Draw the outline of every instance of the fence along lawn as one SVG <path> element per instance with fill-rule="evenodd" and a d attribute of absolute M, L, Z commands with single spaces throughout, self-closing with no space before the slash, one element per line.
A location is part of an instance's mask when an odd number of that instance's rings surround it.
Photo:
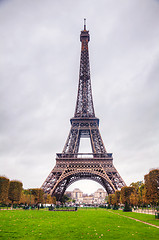
<path fill-rule="evenodd" d="M 127 218 L 117 214 L 114 212 L 124 214 L 120 211 L 110 211 L 103 209 L 78 209 L 78 212 L 54 212 L 42 210 L 1 210 L 0 213 L 0 239 L 50 239 L 59 240 L 92 239 L 123 239 L 121 240 L 130 239 L 145 239 L 159 239 L 159 229 Z M 139 216 L 140 220 L 150 222 L 154 224 L 158 224 L 158 220 L 155 220 L 153 215 L 150 215 L 134 213 L 127 214 L 132 217 L 137 219 L 137 216 Z"/>

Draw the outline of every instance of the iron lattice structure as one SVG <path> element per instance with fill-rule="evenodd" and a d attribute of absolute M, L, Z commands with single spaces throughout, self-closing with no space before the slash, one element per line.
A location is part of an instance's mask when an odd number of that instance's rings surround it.
<path fill-rule="evenodd" d="M 112 153 L 107 153 L 102 139 L 100 134 L 99 127 L 99 119 L 95 117 L 92 94 L 91 85 L 90 71 L 89 58 L 88 43 L 90 39 L 89 31 L 86 30 L 86 25 L 84 22 L 84 30 L 80 33 L 81 49 L 80 69 L 79 76 L 79 80 L 77 100 L 76 105 L 74 117 L 70 119 L 71 124 L 71 128 L 69 134 L 62 152 L 56 154 L 56 164 L 55 166 L 43 184 L 42 187 L 46 193 L 56 196 L 57 200 L 61 200 L 62 197 L 66 189 L 74 182 L 83 179 L 90 179 L 95 181 L 99 183 L 104 187 L 108 194 L 113 193 L 117 190 L 121 189 L 125 184 L 123 180 L 117 171 L 113 164 L 113 160 Z M 90 138 L 92 153 L 79 153 L 80 139 L 83 137 Z"/>

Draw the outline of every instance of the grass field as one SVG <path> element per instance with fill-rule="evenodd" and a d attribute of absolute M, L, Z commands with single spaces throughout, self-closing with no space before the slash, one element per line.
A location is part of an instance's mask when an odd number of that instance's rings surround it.
<path fill-rule="evenodd" d="M 128 239 L 149 240 L 147 239 L 155 240 L 159 239 L 159 229 L 131 219 L 121 216 L 123 215 L 132 217 L 155 225 L 159 225 L 159 220 L 155 220 L 155 218 L 153 215 L 149 215 L 136 213 L 124 213 L 121 211 L 117 211 L 101 209 L 80 209 L 76 212 L 54 212 L 42 210 L 1 210 L 0 213 L 0 239 L 26 239 L 30 240 L 35 239 L 53 239 L 57 240 L 66 239 L 72 240 L 79 239 L 121 239 L 123 240 Z"/>

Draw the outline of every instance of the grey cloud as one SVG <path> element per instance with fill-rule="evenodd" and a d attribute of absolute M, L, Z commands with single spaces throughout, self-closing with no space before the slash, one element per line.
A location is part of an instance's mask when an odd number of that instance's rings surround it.
<path fill-rule="evenodd" d="M 158 167 L 159 112 L 158 108 L 159 96 L 158 91 L 159 61 L 159 50 L 158 46 L 159 38 L 159 2 L 154 0 L 149 0 L 89 1 L 75 1 L 71 0 L 65 1 L 33 1 L 9 0 L 0 2 L 0 28 L 1 36 L 0 52 L 1 56 L 0 63 L 0 102 L 0 130 L 1 134 L 0 139 L 1 144 L 0 151 L 1 164 L 0 164 L 1 174 L 13 179 L 17 178 L 22 180 L 25 187 L 37 187 L 41 185 L 55 164 L 55 152 L 61 152 L 66 140 L 70 127 L 69 119 L 74 115 L 78 81 L 80 50 L 79 34 L 83 26 L 83 18 L 87 17 L 87 25 L 91 35 L 91 40 L 89 46 L 93 94 L 96 116 L 100 118 L 100 129 L 107 151 L 114 153 L 114 164 L 128 185 L 133 181 L 142 179 L 144 174 L 152 167 Z"/>

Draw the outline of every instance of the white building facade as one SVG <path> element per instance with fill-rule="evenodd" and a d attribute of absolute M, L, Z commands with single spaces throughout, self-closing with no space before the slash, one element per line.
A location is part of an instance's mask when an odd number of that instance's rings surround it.
<path fill-rule="evenodd" d="M 65 193 L 74 200 L 75 200 L 76 204 L 84 204 L 88 205 L 86 204 L 94 205 L 103 204 L 105 203 L 105 199 L 107 195 L 107 193 L 101 188 L 99 189 L 94 193 L 88 196 L 87 194 L 83 194 L 83 192 L 79 189 L 77 188 L 72 191 L 68 192 Z"/>

